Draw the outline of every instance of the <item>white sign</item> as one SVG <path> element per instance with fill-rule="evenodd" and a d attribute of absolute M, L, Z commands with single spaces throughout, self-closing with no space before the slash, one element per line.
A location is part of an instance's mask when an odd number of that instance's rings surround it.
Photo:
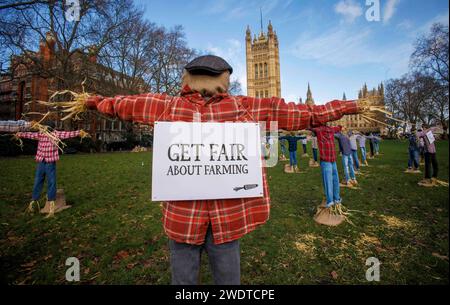
<path fill-rule="evenodd" d="M 429 144 L 430 144 L 434 143 L 435 139 L 435 138 L 432 131 L 428 131 L 426 134 Z"/>
<path fill-rule="evenodd" d="M 152 176 L 152 201 L 206 200 L 211 199 L 223 199 L 257 197 L 263 197 L 263 188 L 260 127 L 258 123 L 244 123 L 156 122 L 154 132 Z"/>

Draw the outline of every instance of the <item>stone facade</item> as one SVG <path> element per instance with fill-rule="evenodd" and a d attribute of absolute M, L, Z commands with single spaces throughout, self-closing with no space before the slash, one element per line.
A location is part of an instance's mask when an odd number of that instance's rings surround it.
<path fill-rule="evenodd" d="M 363 119 L 359 113 L 355 115 L 347 115 L 343 117 L 339 120 L 330 123 L 331 126 L 342 126 L 349 130 L 355 130 L 359 131 L 363 133 L 377 133 L 384 134 L 385 128 L 384 124 L 371 121 L 370 122 Z M 369 99 L 374 106 L 384 106 L 384 87 L 382 83 L 378 86 L 379 87 L 369 91 L 366 84 L 359 91 L 358 95 L 358 99 Z M 377 112 L 372 115 L 372 117 L 381 122 L 385 122 L 386 120 L 385 115 Z M 345 94 L 344 92 L 343 100 L 346 100 Z"/>
<path fill-rule="evenodd" d="M 261 98 L 266 97 L 281 97 L 280 67 L 279 56 L 279 47 L 277 35 L 272 26 L 271 22 L 269 20 L 268 32 L 264 34 L 262 26 L 259 36 L 254 35 L 253 40 L 249 26 L 247 27 L 246 36 L 246 51 L 247 73 L 247 95 L 253 97 Z"/>

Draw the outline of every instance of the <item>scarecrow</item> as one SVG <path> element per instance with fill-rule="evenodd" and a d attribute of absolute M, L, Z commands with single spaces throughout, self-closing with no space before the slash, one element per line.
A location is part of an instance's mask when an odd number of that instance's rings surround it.
<path fill-rule="evenodd" d="M 299 173 L 300 171 L 298 167 L 297 154 L 297 142 L 300 140 L 306 139 L 306 137 L 304 136 L 297 136 L 295 132 L 292 131 L 289 135 L 283 136 L 278 139 L 282 140 L 286 140 L 288 142 L 289 158 L 290 163 L 289 165 L 285 164 L 285 172 L 288 173 Z"/>
<path fill-rule="evenodd" d="M 65 204 L 64 200 L 57 200 L 57 196 L 63 198 L 62 189 L 57 192 L 56 183 L 56 163 L 59 159 L 59 152 L 64 144 L 61 140 L 79 136 L 83 138 L 90 136 L 82 130 L 74 131 L 59 131 L 55 129 L 55 123 L 51 121 L 45 125 L 41 125 L 42 120 L 39 122 L 26 122 L 17 121 L 17 123 L 1 124 L 2 130 L 6 131 L 6 126 L 9 125 L 9 132 L 14 131 L 19 131 L 13 136 L 21 143 L 22 138 L 38 140 L 38 145 L 35 159 L 38 164 L 36 170 L 31 202 L 28 204 L 27 212 L 34 212 L 34 206 L 37 205 L 38 209 L 41 213 L 47 213 L 46 218 L 51 217 L 56 213 L 70 207 Z M 40 209 L 39 200 L 45 179 L 47 179 L 47 201 L 44 208 Z M 24 131 L 24 129 L 37 130 L 36 132 Z"/>
<path fill-rule="evenodd" d="M 63 103 L 71 117 L 88 110 L 97 111 L 105 115 L 116 116 L 123 120 L 152 125 L 157 121 L 239 122 L 267 122 L 266 128 L 270 129 L 270 123 L 276 121 L 280 129 L 292 131 L 321 126 L 330 121 L 339 120 L 343 115 L 372 111 L 371 107 L 363 102 L 334 100 L 324 105 L 311 105 L 287 103 L 283 99 L 275 97 L 267 98 L 258 98 L 243 96 L 232 96 L 228 94 L 230 79 L 233 69 L 223 58 L 209 55 L 196 58 L 186 65 L 182 79 L 182 88 L 179 96 L 149 93 L 140 95 L 109 97 L 79 95 L 74 93 L 75 101 Z M 267 180 L 264 168 L 262 168 L 264 192 L 263 197 L 219 200 L 186 201 L 166 202 L 162 204 L 162 220 L 164 229 L 169 239 L 172 284 L 198 284 L 201 254 L 204 249 L 208 254 L 215 284 L 240 284 L 240 260 L 239 239 L 267 221 L 269 217 L 270 203 Z M 55 102 L 53 106 L 61 106 Z"/>

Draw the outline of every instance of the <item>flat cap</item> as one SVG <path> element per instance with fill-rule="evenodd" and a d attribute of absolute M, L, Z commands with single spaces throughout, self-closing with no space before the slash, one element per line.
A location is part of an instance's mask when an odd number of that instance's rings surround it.
<path fill-rule="evenodd" d="M 188 72 L 198 74 L 206 73 L 209 74 L 220 74 L 228 70 L 232 75 L 233 70 L 231 66 L 222 58 L 217 56 L 211 55 L 201 56 L 196 58 L 186 65 L 185 68 Z"/>

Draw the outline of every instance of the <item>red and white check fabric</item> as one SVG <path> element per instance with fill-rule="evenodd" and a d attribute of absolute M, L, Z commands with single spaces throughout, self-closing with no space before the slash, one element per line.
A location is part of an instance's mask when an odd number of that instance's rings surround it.
<path fill-rule="evenodd" d="M 199 119 L 203 122 L 266 122 L 268 129 L 271 121 L 277 121 L 279 129 L 292 130 L 299 130 L 322 125 L 329 121 L 337 120 L 346 114 L 352 114 L 357 112 L 357 105 L 355 101 L 341 101 L 335 100 L 323 105 L 308 106 L 304 104 L 286 103 L 282 98 L 257 98 L 242 96 L 231 96 L 227 94 L 218 94 L 209 99 L 205 99 L 198 93 L 191 91 L 187 85 L 182 91 L 180 96 L 173 97 L 165 94 L 147 94 L 109 98 L 94 96 L 88 99 L 87 104 L 90 109 L 95 109 L 103 113 L 133 122 L 152 125 L 156 121 L 179 121 L 190 122 Z M 215 245 L 235 240 L 252 231 L 259 225 L 264 223 L 269 219 L 270 199 L 265 171 L 263 168 L 264 196 L 260 198 L 251 198 L 216 200 L 203 200 L 168 202 L 163 202 L 163 223 L 166 234 L 174 241 L 191 244 L 203 244 L 207 229 L 211 223 Z"/>
<path fill-rule="evenodd" d="M 59 160 L 59 155 L 58 148 L 52 140 L 44 134 L 39 132 L 20 132 L 16 134 L 16 135 L 22 138 L 37 140 L 39 141 L 37 151 L 35 158 L 36 162 L 55 162 Z M 79 130 L 77 131 L 54 131 L 51 133 L 61 140 L 79 136 L 80 132 Z"/>

